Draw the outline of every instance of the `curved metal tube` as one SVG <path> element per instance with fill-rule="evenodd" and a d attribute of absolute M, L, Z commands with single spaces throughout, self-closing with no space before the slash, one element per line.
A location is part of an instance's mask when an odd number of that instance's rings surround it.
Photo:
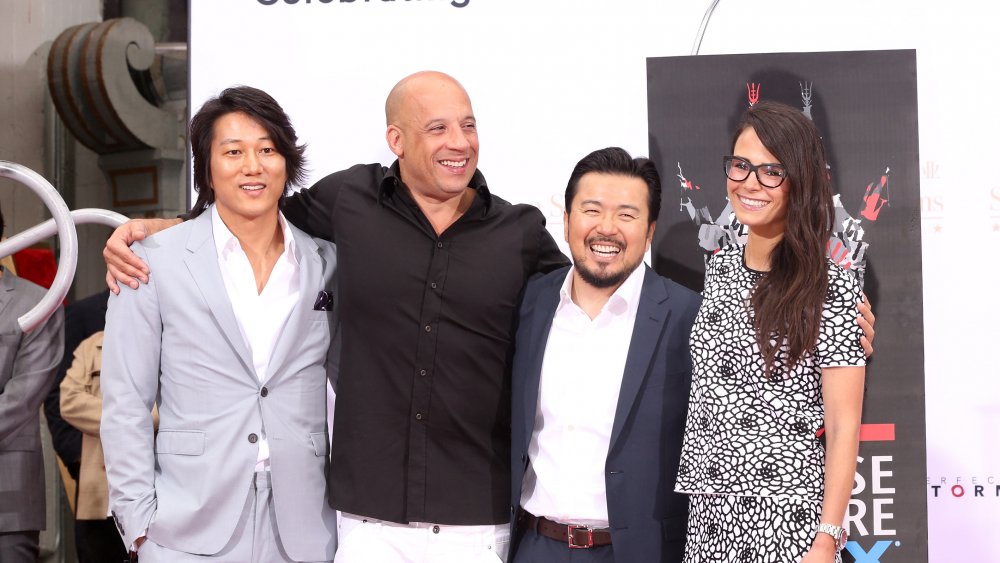
<path fill-rule="evenodd" d="M 30 332 L 44 322 L 61 306 L 75 275 L 78 255 L 78 242 L 74 223 L 68 207 L 54 187 L 39 174 L 19 164 L 0 160 L 0 177 L 9 178 L 27 186 L 37 193 L 53 216 L 60 242 L 60 256 L 56 275 L 51 287 L 37 305 L 17 320 L 23 332 Z"/>
<path fill-rule="evenodd" d="M 700 24 L 692 49 L 691 55 L 698 55 L 701 47 L 702 41 L 712 15 L 720 0 L 713 0 L 707 9 Z"/>
<path fill-rule="evenodd" d="M 50 219 L 44 222 L 7 239 L 0 244 L 0 258 L 11 255 L 57 233 L 58 228 L 55 219 Z M 114 228 L 128 221 L 128 217 L 112 211 L 94 208 L 77 209 L 70 212 L 72 220 L 75 225 L 92 224 L 99 224 Z"/>

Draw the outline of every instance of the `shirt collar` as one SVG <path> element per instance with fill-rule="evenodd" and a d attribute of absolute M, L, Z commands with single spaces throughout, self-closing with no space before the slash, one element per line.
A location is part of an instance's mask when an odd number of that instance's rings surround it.
<path fill-rule="evenodd" d="M 230 253 L 240 248 L 239 241 L 222 220 L 214 203 L 210 207 L 212 222 L 212 230 L 218 258 L 227 259 Z M 284 254 L 292 263 L 297 264 L 295 240 L 290 228 L 282 213 L 278 211 L 278 218 L 279 224 L 282 230 L 284 242 Z"/>
<path fill-rule="evenodd" d="M 392 197 L 398 187 L 406 186 L 401 179 L 399 162 L 398 158 L 386 171 L 379 186 L 379 193 L 378 197 L 381 204 L 384 200 Z M 484 206 L 483 215 L 485 216 L 490 210 L 492 201 L 492 197 L 487 185 L 484 175 L 477 169 L 470 181 L 469 186 L 477 192 L 477 196 L 482 199 Z M 410 197 L 407 192 L 407 197 Z"/>
<path fill-rule="evenodd" d="M 642 262 L 616 290 L 602 308 L 602 312 L 607 311 L 617 315 L 624 314 L 631 310 L 633 311 L 637 309 L 645 274 L 646 266 Z M 572 290 L 574 267 L 570 268 L 562 285 L 559 294 L 560 298 L 557 311 L 570 304 L 576 306 L 572 299 Z"/>

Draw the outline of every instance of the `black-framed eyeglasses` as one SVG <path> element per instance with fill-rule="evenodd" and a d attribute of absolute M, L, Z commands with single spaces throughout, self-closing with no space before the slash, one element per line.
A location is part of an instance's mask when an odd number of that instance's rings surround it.
<path fill-rule="evenodd" d="M 755 173 L 759 184 L 768 188 L 778 188 L 784 181 L 788 174 L 787 170 L 783 164 L 777 163 L 766 163 L 754 165 L 744 158 L 735 156 L 724 156 L 723 160 L 725 173 L 729 179 L 738 182 L 746 181 L 751 172 Z"/>

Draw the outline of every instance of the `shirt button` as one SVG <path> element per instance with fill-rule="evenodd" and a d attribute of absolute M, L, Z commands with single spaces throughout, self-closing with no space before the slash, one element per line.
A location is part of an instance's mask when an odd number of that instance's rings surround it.
<path fill-rule="evenodd" d="M 424 330 L 429 333 L 432 329 L 431 325 L 427 324 L 429 325 L 425 325 Z"/>
<path fill-rule="evenodd" d="M 255 433 L 251 433 L 248 437 L 248 441 L 252 444 L 257 442 L 258 441 L 258 437 Z"/>
<path fill-rule="evenodd" d="M 260 392 L 261 397 L 267 397 L 269 393 L 268 389 L 265 387 L 263 387 Z"/>
<path fill-rule="evenodd" d="M 419 375 L 422 376 L 426 376 L 426 370 L 422 369 L 420 370 L 419 371 Z"/>
<path fill-rule="evenodd" d="M 431 282 L 430 286 L 431 284 L 432 289 L 437 289 L 438 285 L 436 282 Z"/>
<path fill-rule="evenodd" d="M 418 420 L 422 420 L 423 418 L 423 417 L 422 413 L 416 413 L 415 418 Z"/>
<path fill-rule="evenodd" d="M 440 532 L 440 528 L 438 525 L 434 525 L 432 529 L 432 530 L 434 534 L 438 534 Z"/>
<path fill-rule="evenodd" d="M 437 246 L 438 250 L 439 249 L 443 248 L 443 242 L 437 242 L 436 246 Z"/>

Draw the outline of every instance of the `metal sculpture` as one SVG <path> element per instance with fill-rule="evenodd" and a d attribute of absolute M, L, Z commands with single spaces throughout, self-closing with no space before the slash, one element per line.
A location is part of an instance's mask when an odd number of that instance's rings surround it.
<path fill-rule="evenodd" d="M 18 319 L 19 327 L 28 333 L 43 323 L 60 307 L 73 281 L 78 258 L 78 243 L 75 224 L 100 224 L 116 227 L 129 219 L 115 212 L 98 209 L 83 209 L 71 212 L 57 190 L 40 175 L 28 168 L 15 163 L 0 160 L 0 177 L 11 179 L 29 187 L 42 199 L 53 218 L 0 243 L 0 258 L 10 255 L 54 234 L 58 234 L 60 245 L 59 261 L 55 278 L 49 290 L 37 305 Z"/>

